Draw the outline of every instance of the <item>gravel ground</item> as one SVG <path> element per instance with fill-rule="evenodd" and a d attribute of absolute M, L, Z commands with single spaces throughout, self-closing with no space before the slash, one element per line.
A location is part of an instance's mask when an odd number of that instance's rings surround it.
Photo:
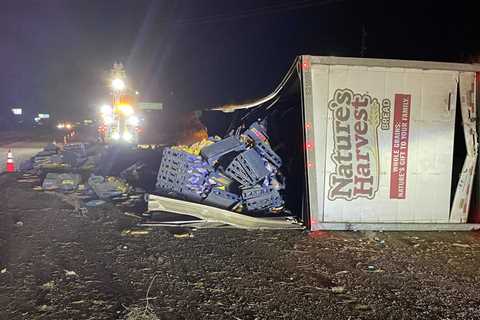
<path fill-rule="evenodd" d="M 478 290 L 480 277 L 480 235 L 476 233 L 369 233 L 352 232 L 318 233 L 313 236 L 297 231 L 249 231 L 230 229 L 190 230 L 174 229 L 140 229 L 140 235 L 134 227 L 135 219 L 124 215 L 118 208 L 110 204 L 90 210 L 83 215 L 55 194 L 33 191 L 31 183 L 18 183 L 14 176 L 2 175 L 0 182 L 0 319 L 126 319 L 129 311 L 145 308 L 148 288 L 148 304 L 159 319 L 480 319 L 480 295 Z"/>

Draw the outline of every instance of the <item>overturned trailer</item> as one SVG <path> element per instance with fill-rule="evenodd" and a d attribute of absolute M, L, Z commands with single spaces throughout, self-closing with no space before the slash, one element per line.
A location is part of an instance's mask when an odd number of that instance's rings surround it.
<path fill-rule="evenodd" d="M 282 170 L 286 178 L 285 202 L 295 220 L 310 230 L 356 230 L 367 229 L 390 230 L 469 230 L 480 228 L 480 192 L 476 175 L 478 150 L 477 117 L 478 85 L 480 66 L 463 64 L 411 61 L 328 57 L 299 56 L 273 94 L 249 103 L 210 108 L 204 118 L 210 132 L 225 136 L 247 127 L 260 118 L 266 123 L 272 148 L 284 159 Z M 229 216 L 228 211 L 152 195 L 149 202 L 150 210 L 162 210 L 193 215 L 204 222 L 225 223 L 242 227 L 271 228 L 292 227 L 291 218 L 282 221 L 282 217 L 245 217 L 236 213 Z"/>

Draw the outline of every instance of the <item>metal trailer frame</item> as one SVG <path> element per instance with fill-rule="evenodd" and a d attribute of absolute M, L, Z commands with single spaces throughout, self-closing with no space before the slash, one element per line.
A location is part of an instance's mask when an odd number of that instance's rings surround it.
<path fill-rule="evenodd" d="M 314 107 L 312 65 L 318 64 L 323 65 L 334 65 L 412 69 L 429 70 L 448 70 L 462 72 L 474 72 L 477 76 L 476 90 L 479 90 L 478 76 L 480 72 L 480 65 L 453 63 L 375 59 L 332 57 L 302 55 L 300 59 L 302 91 L 302 105 L 304 117 L 304 135 L 305 141 L 312 141 L 320 146 L 327 136 L 327 114 L 321 116 L 322 123 L 318 123 L 318 115 L 314 124 Z M 324 168 L 323 174 L 319 174 L 316 168 L 307 167 L 307 210 L 310 215 L 310 221 L 307 221 L 307 227 L 311 230 L 374 230 L 397 231 L 459 231 L 480 230 L 480 223 L 442 223 L 343 223 L 327 222 L 323 221 L 324 213 L 325 188 L 318 186 L 325 186 L 326 173 Z M 319 152 L 312 152 L 307 145 L 305 152 L 308 163 L 325 163 L 327 155 L 325 148 Z M 306 123 L 322 127 L 316 132 L 321 134 L 316 137 L 312 131 L 305 128 Z M 477 157 L 478 149 L 475 141 L 474 160 L 478 164 Z M 312 213 L 320 213 L 321 218 L 318 222 Z M 479 113 L 479 102 L 477 99 L 476 103 L 477 117 Z M 472 195 L 478 199 L 480 195 L 477 188 L 477 194 Z M 316 159 L 317 155 L 324 159 Z"/>

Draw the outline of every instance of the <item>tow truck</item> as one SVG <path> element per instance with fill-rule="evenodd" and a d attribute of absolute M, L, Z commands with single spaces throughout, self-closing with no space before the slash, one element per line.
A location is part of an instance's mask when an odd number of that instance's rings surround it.
<path fill-rule="evenodd" d="M 99 137 L 102 142 L 110 144 L 137 144 L 139 139 L 140 123 L 139 112 L 136 103 L 138 92 L 131 89 L 128 83 L 126 72 L 122 63 L 114 63 L 111 73 L 110 80 L 110 87 L 111 103 L 102 105 L 100 108 L 101 123 L 99 127 Z"/>

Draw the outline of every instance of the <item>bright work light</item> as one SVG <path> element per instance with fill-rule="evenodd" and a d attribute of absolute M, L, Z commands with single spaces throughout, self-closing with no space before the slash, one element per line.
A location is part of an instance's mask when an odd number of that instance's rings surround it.
<path fill-rule="evenodd" d="M 117 78 L 112 80 L 112 84 L 111 85 L 113 90 L 117 91 L 121 91 L 125 89 L 126 87 L 125 82 L 121 79 Z"/>

